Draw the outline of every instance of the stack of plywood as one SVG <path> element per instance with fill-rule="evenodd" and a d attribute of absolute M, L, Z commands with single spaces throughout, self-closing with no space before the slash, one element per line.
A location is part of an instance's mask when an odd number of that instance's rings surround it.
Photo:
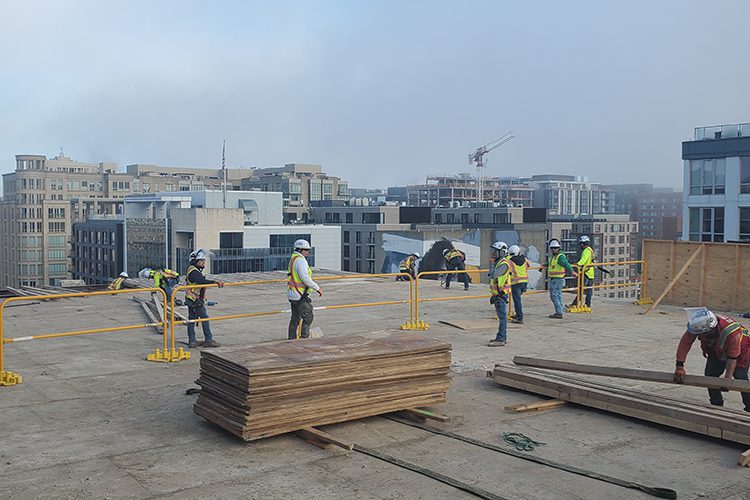
<path fill-rule="evenodd" d="M 443 402 L 450 383 L 451 345 L 413 334 L 397 334 L 385 338 L 371 339 L 359 336 L 334 338 L 324 338 L 265 343 L 243 348 L 201 351 L 200 376 L 197 382 L 202 389 L 194 408 L 194 412 L 248 441 L 299 430 L 306 427 L 334 423 Z"/>

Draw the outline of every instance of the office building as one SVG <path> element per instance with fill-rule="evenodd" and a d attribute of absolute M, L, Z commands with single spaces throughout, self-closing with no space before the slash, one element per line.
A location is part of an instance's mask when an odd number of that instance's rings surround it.
<path fill-rule="evenodd" d="M 682 236 L 683 240 L 713 242 L 750 242 L 750 123 L 736 124 L 695 128 L 693 140 L 682 142 L 683 176 L 683 209 Z"/>
<path fill-rule="evenodd" d="M 427 177 L 425 184 L 407 186 L 407 205 L 412 206 L 439 207 L 455 207 L 467 205 L 478 200 L 478 184 L 475 177 L 467 173 L 461 173 L 453 176 L 443 175 L 431 175 Z M 484 177 L 483 199 L 488 205 L 522 207 L 532 207 L 534 188 L 527 183 L 520 179 L 511 177 Z M 395 198 L 400 194 L 393 188 L 388 188 Z"/>

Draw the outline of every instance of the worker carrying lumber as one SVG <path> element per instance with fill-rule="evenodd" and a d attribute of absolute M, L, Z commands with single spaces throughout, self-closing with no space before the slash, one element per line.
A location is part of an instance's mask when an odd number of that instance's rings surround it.
<path fill-rule="evenodd" d="M 211 280 L 206 278 L 202 273 L 205 268 L 207 255 L 202 248 L 191 253 L 189 257 L 190 259 L 186 275 L 186 285 L 200 285 L 215 284 L 220 288 L 224 287 L 224 282 L 219 280 Z M 206 296 L 206 288 L 202 288 L 194 287 L 185 289 L 185 302 L 188 308 L 188 320 L 205 319 L 209 318 L 206 308 L 205 298 Z M 204 339 L 202 342 L 196 340 L 195 329 L 195 322 L 187 322 L 188 344 L 190 348 L 202 346 L 206 348 L 214 348 L 221 345 L 213 340 L 212 334 L 208 320 L 201 322 Z"/>
<path fill-rule="evenodd" d="M 420 255 L 418 252 L 414 252 L 406 257 L 399 265 L 399 272 L 403 274 L 407 274 L 411 276 L 412 280 L 416 278 L 416 263 L 419 258 L 420 260 Z M 402 276 L 397 276 L 396 279 L 398 281 L 409 281 L 409 278 Z"/>
<path fill-rule="evenodd" d="M 445 262 L 446 269 L 449 271 L 458 270 L 465 271 L 465 261 L 466 257 L 465 253 L 453 247 L 443 250 L 443 255 Z M 463 272 L 464 273 L 447 273 L 445 280 L 445 289 L 449 289 L 452 278 L 454 274 L 464 282 L 464 290 L 468 290 L 469 286 L 469 279 L 467 273 Z"/>
<path fill-rule="evenodd" d="M 497 241 L 490 246 L 492 266 L 490 273 L 490 283 L 489 287 L 491 295 L 490 300 L 490 304 L 494 305 L 499 322 L 498 327 L 498 331 L 495 338 L 489 342 L 488 346 L 493 347 L 505 346 L 507 343 L 507 318 L 508 298 L 511 288 L 511 264 L 508 258 L 508 248 L 507 244 L 501 241 Z"/>
<path fill-rule="evenodd" d="M 521 248 L 517 245 L 511 245 L 508 250 L 511 279 L 511 293 L 513 302 L 514 314 L 511 322 L 517 324 L 523 324 L 523 317 L 524 319 L 522 300 L 522 294 L 526 292 L 528 284 L 528 271 L 529 263 L 527 258 L 521 254 Z"/>
<path fill-rule="evenodd" d="M 291 256 L 288 267 L 287 297 L 291 306 L 291 317 L 288 329 L 288 339 L 297 339 L 297 331 L 301 320 L 301 338 L 308 338 L 310 334 L 310 327 L 314 319 L 313 306 L 309 294 L 310 288 L 322 296 L 322 290 L 318 284 L 313 281 L 311 269 L 307 260 L 311 250 L 311 244 L 306 240 L 300 239 L 294 242 L 294 250 Z"/>
<path fill-rule="evenodd" d="M 726 379 L 733 379 L 748 380 L 748 366 L 750 362 L 750 335 L 745 327 L 729 316 L 718 315 L 704 307 L 697 308 L 685 308 L 688 318 L 687 328 L 679 342 L 676 355 L 676 366 L 674 374 L 674 381 L 681 384 L 686 372 L 684 365 L 687 356 L 696 338 L 700 341 L 701 349 L 706 360 L 704 372 L 706 376 L 719 377 L 723 375 Z M 708 388 L 709 398 L 712 405 L 723 406 L 723 397 L 720 389 L 712 389 Z M 745 410 L 750 412 L 750 392 L 741 392 Z"/>
<path fill-rule="evenodd" d="M 124 271 L 119 274 L 119 276 L 108 285 L 107 290 L 118 290 L 122 289 L 123 285 L 125 279 L 129 279 L 129 276 L 127 272 Z"/>
<path fill-rule="evenodd" d="M 166 293 L 168 303 L 170 301 L 173 294 L 173 288 L 179 285 L 179 274 L 171 269 L 166 268 L 162 270 L 147 268 L 143 268 L 138 274 L 141 279 L 154 279 L 154 288 L 160 288 Z M 175 301 L 176 305 L 182 305 L 182 303 L 179 299 Z"/>
<path fill-rule="evenodd" d="M 555 312 L 547 317 L 554 319 L 563 319 L 563 310 L 562 291 L 564 287 L 566 272 L 570 272 L 573 276 L 577 276 L 567 259 L 565 254 L 561 250 L 561 244 L 556 238 L 550 239 L 549 246 L 550 254 L 547 264 L 540 266 L 547 270 L 547 274 L 549 279 L 549 288 L 550 298 L 555 310 Z"/>
<path fill-rule="evenodd" d="M 595 256 L 594 251 L 590 243 L 590 239 L 587 235 L 583 235 L 578 238 L 578 241 L 581 251 L 579 259 L 576 264 L 580 272 L 587 266 L 594 262 Z M 591 307 L 591 301 L 593 293 L 594 277 L 594 266 L 590 266 L 585 268 L 583 280 L 585 304 L 586 306 Z M 568 307 L 568 309 L 575 307 L 577 304 L 577 296 Z"/>

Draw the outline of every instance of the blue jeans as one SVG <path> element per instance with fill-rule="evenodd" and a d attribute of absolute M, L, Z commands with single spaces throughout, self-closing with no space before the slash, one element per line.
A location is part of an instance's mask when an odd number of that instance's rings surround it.
<path fill-rule="evenodd" d="M 564 286 L 565 280 L 564 278 L 549 278 L 549 289 L 550 297 L 555 309 L 555 313 L 560 315 L 563 313 L 562 290 Z"/>
<path fill-rule="evenodd" d="M 463 260 L 458 257 L 455 257 L 449 261 L 446 266 L 446 270 L 465 270 L 465 265 Z M 456 279 L 458 280 L 460 279 L 464 284 L 464 288 L 468 290 L 469 284 L 468 279 L 468 275 L 465 273 L 455 273 Z M 454 275 L 453 273 L 447 273 L 445 283 L 445 288 L 448 289 Z"/>
<path fill-rule="evenodd" d="M 586 306 L 591 307 L 591 301 L 593 293 L 594 278 L 589 278 L 584 275 L 584 283 L 583 281 L 584 289 L 584 301 Z M 571 305 L 577 305 L 577 298 L 575 298 Z"/>
<path fill-rule="evenodd" d="M 523 316 L 522 295 L 527 289 L 527 283 L 520 283 L 511 285 L 511 290 L 516 319 L 523 320 Z"/>
<path fill-rule="evenodd" d="M 508 306 L 504 300 L 498 300 L 495 305 L 495 307 L 499 322 L 497 335 L 495 340 L 504 342 L 507 341 L 507 310 Z"/>
<path fill-rule="evenodd" d="M 195 302 L 190 300 L 186 300 L 188 308 L 188 319 L 191 320 L 201 318 L 208 318 L 206 307 L 203 301 Z M 202 325 L 202 329 L 205 340 L 207 342 L 212 340 L 212 335 L 208 320 L 200 323 Z M 195 323 L 187 323 L 188 342 L 192 342 L 196 341 L 195 332 Z"/>

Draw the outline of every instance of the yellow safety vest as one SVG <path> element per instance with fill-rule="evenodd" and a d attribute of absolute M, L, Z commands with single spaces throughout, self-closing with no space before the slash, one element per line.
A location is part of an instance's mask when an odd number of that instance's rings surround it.
<path fill-rule="evenodd" d="M 412 268 L 416 259 L 415 257 L 410 255 L 405 259 L 401 262 L 400 267 L 401 270 L 408 270 Z"/>
<path fill-rule="evenodd" d="M 523 265 L 518 265 L 514 263 L 511 259 L 507 259 L 510 265 L 511 281 L 512 285 L 523 283 L 528 283 L 528 260 L 526 259 Z"/>
<path fill-rule="evenodd" d="M 551 257 L 550 256 L 548 267 L 548 276 L 551 278 L 564 278 L 566 273 L 566 269 L 562 266 L 558 264 L 558 261 L 562 251 L 559 253 Z"/>
<path fill-rule="evenodd" d="M 501 290 L 506 293 L 509 293 L 511 281 L 511 270 L 512 262 L 507 258 L 503 258 L 496 263 L 494 267 L 495 269 L 499 268 L 502 264 L 506 264 L 508 266 L 508 270 L 501 276 L 497 276 L 491 280 L 489 288 L 492 295 L 497 295 Z"/>
<path fill-rule="evenodd" d="M 195 302 L 200 298 L 200 294 L 201 288 L 196 287 L 194 288 L 186 288 L 185 293 L 186 300 L 189 300 Z M 196 283 L 191 282 L 189 277 L 191 272 L 195 270 L 201 271 L 195 266 L 191 266 L 187 269 L 186 284 L 188 285 L 192 285 Z"/>
<path fill-rule="evenodd" d="M 577 264 L 579 266 L 579 270 L 582 270 L 585 265 L 591 264 L 594 260 L 594 252 L 591 246 L 586 246 L 582 251 L 581 257 Z M 592 266 L 586 269 L 585 273 L 585 277 L 590 279 L 594 279 L 594 267 Z"/>
<path fill-rule="evenodd" d="M 108 285 L 108 289 L 111 290 L 119 290 L 122 288 L 122 284 L 125 278 L 123 277 L 119 277 L 116 279 Z"/>
<path fill-rule="evenodd" d="M 309 288 L 301 279 L 296 271 L 294 264 L 298 258 L 305 258 L 299 252 L 293 252 L 288 267 L 288 289 L 293 289 L 301 296 L 309 290 Z M 307 266 L 308 275 L 312 278 L 312 271 L 308 263 Z M 307 263 L 306 258 L 305 261 Z"/>
<path fill-rule="evenodd" d="M 452 249 L 447 253 L 445 257 L 446 261 L 449 261 L 456 257 L 458 257 L 463 258 L 463 254 L 459 251 L 456 249 Z"/>

